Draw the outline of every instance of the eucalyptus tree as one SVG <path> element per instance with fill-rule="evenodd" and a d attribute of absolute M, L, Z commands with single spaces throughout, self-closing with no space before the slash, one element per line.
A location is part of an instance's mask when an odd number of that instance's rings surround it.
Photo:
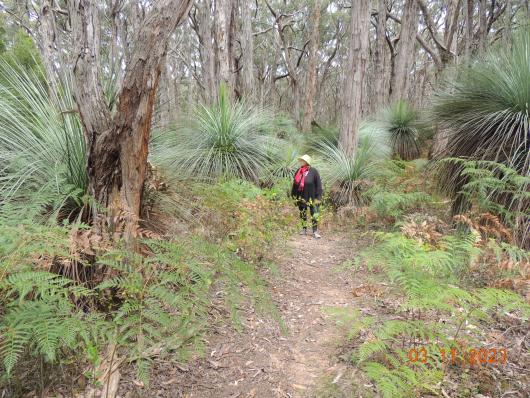
<path fill-rule="evenodd" d="M 396 53 L 391 86 L 390 100 L 394 101 L 407 98 L 410 79 L 410 74 L 414 58 L 414 48 L 416 40 L 416 36 L 418 27 L 418 4 L 417 0 L 405 0 L 403 8 L 403 13 L 399 39 L 396 49 Z"/>
<path fill-rule="evenodd" d="M 357 135 L 361 120 L 363 99 L 365 94 L 365 79 L 369 55 L 369 38 L 370 4 L 370 0 L 359 0 L 352 3 L 351 11 L 350 32 L 350 39 L 348 57 L 348 65 L 344 72 L 344 98 L 341 121 L 339 141 L 346 154 L 352 156 L 355 152 L 357 144 Z"/>
<path fill-rule="evenodd" d="M 87 155 L 88 193 L 95 198 L 99 206 L 93 206 L 93 222 L 102 234 L 105 223 L 113 229 L 121 229 L 127 242 L 133 243 L 141 208 L 154 104 L 170 39 L 176 27 L 186 19 L 193 0 L 130 1 L 116 0 L 105 2 L 97 2 L 85 0 L 70 0 L 66 1 L 44 0 L 39 2 L 28 3 L 27 7 L 16 7 L 19 2 L 14 2 L 12 14 L 17 22 L 25 25 L 38 44 L 46 69 L 48 82 L 52 91 L 56 88 L 54 80 L 59 78 L 62 70 L 72 70 L 74 96 L 84 133 Z M 103 208 L 109 210 L 106 218 L 99 215 Z"/>
<path fill-rule="evenodd" d="M 303 131 L 309 131 L 314 115 L 314 105 L 316 86 L 317 62 L 319 44 L 321 12 L 321 0 L 314 0 L 311 21 L 311 32 L 310 37 L 306 84 L 305 91 L 306 89 L 303 118 L 301 127 Z"/>
<path fill-rule="evenodd" d="M 146 175 L 148 148 L 155 96 L 157 90 L 162 66 L 167 50 L 168 43 L 173 30 L 186 18 L 192 4 L 192 0 L 161 0 L 151 4 L 144 19 L 140 23 L 130 57 L 124 73 L 123 82 L 118 95 L 118 104 L 115 113 L 109 109 L 103 91 L 100 68 L 101 45 L 99 37 L 99 9 L 95 3 L 87 0 L 68 1 L 68 10 L 72 28 L 73 51 L 76 57 L 73 65 L 75 98 L 81 118 L 88 150 L 89 193 L 94 196 L 99 204 L 111 210 L 115 217 L 121 214 L 124 220 L 125 241 L 132 242 L 134 237 L 141 209 L 143 187 Z"/>

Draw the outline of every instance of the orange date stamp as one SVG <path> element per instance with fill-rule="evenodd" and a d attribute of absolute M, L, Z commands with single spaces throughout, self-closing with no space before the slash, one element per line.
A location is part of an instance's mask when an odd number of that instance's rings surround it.
<path fill-rule="evenodd" d="M 507 363 L 507 350 L 504 348 L 473 348 L 466 350 L 458 350 L 457 348 L 453 347 L 448 350 L 438 346 L 438 352 L 430 352 L 426 347 L 419 347 L 417 348 L 411 348 L 408 353 L 408 358 L 411 363 L 421 363 L 426 364 L 432 356 L 431 355 L 433 354 L 438 356 L 443 364 L 447 364 L 459 366 L 468 365 L 503 365 Z"/>

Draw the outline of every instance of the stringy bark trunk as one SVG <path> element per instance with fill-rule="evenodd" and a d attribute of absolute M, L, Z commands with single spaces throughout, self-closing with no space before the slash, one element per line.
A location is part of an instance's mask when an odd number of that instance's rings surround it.
<path fill-rule="evenodd" d="M 128 245 L 134 247 L 141 207 L 154 103 L 162 66 L 171 34 L 177 26 L 187 16 L 192 0 L 162 0 L 154 4 L 138 30 L 133 52 L 125 73 L 117 110 L 113 116 L 108 108 L 101 84 L 99 62 L 99 11 L 93 1 L 77 0 L 69 3 L 69 8 L 74 42 L 77 47 L 77 56 L 74 67 L 74 91 L 86 137 L 88 152 L 89 191 L 100 205 L 109 210 L 105 217 L 98 217 L 94 220 L 98 228 L 110 227 L 110 231 L 122 233 Z"/>
<path fill-rule="evenodd" d="M 482 54 L 484 53 L 486 49 L 487 27 L 487 5 L 486 0 L 479 0 L 479 53 Z"/>
<path fill-rule="evenodd" d="M 407 99 L 411 69 L 414 61 L 414 49 L 419 17 L 417 0 L 406 0 L 404 10 L 401 26 L 400 37 L 396 50 L 394 77 L 392 84 L 391 101 L 396 101 L 402 99 Z"/>
<path fill-rule="evenodd" d="M 37 43 L 46 72 L 48 83 L 49 92 L 51 96 L 56 97 L 58 93 L 58 79 L 56 69 L 54 65 L 54 61 L 56 58 L 56 48 L 57 32 L 54 15 L 52 10 L 55 5 L 53 1 L 44 0 L 42 3 L 41 11 L 39 16 L 38 35 L 39 39 Z"/>
<path fill-rule="evenodd" d="M 217 94 L 217 85 L 215 75 L 215 59 L 212 30 L 213 31 L 211 12 L 212 12 L 212 8 L 210 0 L 205 0 L 199 10 L 198 32 L 201 42 L 200 51 L 204 90 L 204 97 L 207 103 L 212 103 L 215 101 Z"/>
<path fill-rule="evenodd" d="M 464 5 L 465 25 L 465 46 L 464 55 L 467 62 L 471 56 L 473 36 L 473 23 L 474 11 L 473 0 L 466 0 Z"/>
<path fill-rule="evenodd" d="M 353 156 L 357 145 L 357 134 L 361 119 L 362 113 L 362 105 L 365 86 L 364 81 L 366 73 L 368 61 L 369 44 L 370 0 L 357 0 L 352 3 L 351 14 L 348 66 L 344 74 L 344 100 L 342 108 L 341 126 L 339 140 L 342 147 L 348 155 Z"/>
<path fill-rule="evenodd" d="M 306 85 L 305 104 L 302 126 L 302 131 L 306 132 L 310 130 L 314 115 L 314 105 L 316 90 L 317 59 L 318 55 L 319 40 L 320 34 L 319 28 L 321 15 L 321 7 L 320 0 L 314 0 L 312 20 L 312 28 L 310 42 Z"/>
<path fill-rule="evenodd" d="M 216 31 L 217 53 L 218 77 L 218 84 L 224 83 L 228 88 L 232 88 L 232 79 L 230 67 L 230 33 L 229 35 L 230 28 L 231 0 L 216 0 L 215 7 L 215 23 Z"/>
<path fill-rule="evenodd" d="M 253 38 L 251 6 L 242 0 L 240 3 L 240 8 L 242 21 L 241 44 L 241 56 L 242 68 L 241 72 L 242 94 L 244 98 L 251 100 L 255 97 L 254 76 L 254 61 L 253 57 L 254 51 L 254 43 Z"/>
<path fill-rule="evenodd" d="M 378 22 L 376 32 L 377 39 L 376 40 L 374 65 L 375 69 L 374 73 L 375 75 L 375 85 L 374 89 L 376 98 L 374 110 L 377 111 L 380 107 L 385 105 L 387 101 L 386 82 L 386 30 L 387 8 L 386 0 L 378 0 Z"/>
<path fill-rule="evenodd" d="M 512 11 L 512 5 L 511 0 L 506 0 L 505 11 L 504 10 L 505 16 L 504 27 L 503 40 L 506 47 L 508 47 L 511 45 L 512 25 L 511 21 Z"/>

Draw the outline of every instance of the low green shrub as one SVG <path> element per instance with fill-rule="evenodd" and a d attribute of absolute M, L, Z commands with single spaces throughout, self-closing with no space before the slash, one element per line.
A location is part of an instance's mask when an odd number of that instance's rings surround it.
<path fill-rule="evenodd" d="M 350 156 L 341 147 L 325 141 L 319 144 L 316 149 L 321 165 L 321 174 L 324 181 L 330 190 L 330 198 L 335 207 L 354 205 L 358 206 L 363 204 L 363 193 L 372 185 L 372 181 L 385 172 L 385 162 L 391 154 L 385 136 L 380 135 L 377 131 L 368 129 L 365 127 L 361 129 L 358 145 L 355 154 Z"/>
<path fill-rule="evenodd" d="M 373 117 L 373 119 L 367 122 L 366 126 L 374 130 L 379 131 L 387 136 L 392 150 L 392 155 L 406 161 L 417 159 L 421 153 L 421 146 L 427 134 L 425 124 L 421 120 L 419 112 L 413 108 L 410 104 L 405 101 L 400 100 L 383 110 Z"/>
<path fill-rule="evenodd" d="M 258 182 L 265 171 L 268 171 L 277 159 L 281 139 L 275 136 L 275 119 L 271 112 L 264 109 L 256 109 L 242 102 L 231 103 L 226 87 L 221 85 L 218 102 L 211 106 L 199 106 L 183 125 L 175 131 L 169 131 L 157 134 L 153 137 L 151 159 L 154 164 L 163 168 L 169 178 L 192 179 L 202 181 L 214 181 L 235 178 Z"/>
<path fill-rule="evenodd" d="M 16 211 L 25 218 L 29 218 L 28 207 L 36 212 L 32 215 L 39 219 L 52 217 L 76 219 L 90 202 L 86 195 L 88 184 L 85 141 L 79 119 L 71 110 L 75 108 L 73 100 L 71 83 L 66 75 L 61 80 L 59 97 L 50 97 L 43 73 L 38 69 L 26 70 L 23 66 L 0 61 L 0 212 L 7 206 L 11 215 Z"/>
<path fill-rule="evenodd" d="M 477 235 L 471 234 L 447 235 L 439 238 L 435 244 L 404 236 L 401 232 L 387 233 L 379 232 L 374 235 L 376 244 L 362 252 L 358 261 L 363 263 L 372 271 L 379 270 L 401 293 L 393 313 L 397 315 L 388 320 L 372 319 L 357 313 L 335 311 L 336 317 L 350 328 L 350 338 L 354 338 L 370 324 L 370 335 L 352 352 L 352 359 L 376 385 L 383 397 L 406 397 L 430 393 L 437 393 L 445 386 L 447 370 L 455 355 L 465 366 L 479 363 L 478 357 L 469 356 L 470 348 L 479 349 L 484 343 L 482 329 L 490 326 L 493 320 L 507 314 L 516 314 L 524 322 L 528 322 L 530 307 L 520 295 L 511 291 L 492 288 L 463 286 L 460 282 L 462 275 L 467 272 L 472 262 L 482 254 L 482 249 L 476 246 Z M 410 353 L 420 353 L 418 358 Z"/>
<path fill-rule="evenodd" d="M 201 336 L 208 328 L 211 285 L 215 282 L 224 288 L 226 305 L 230 309 L 235 326 L 239 325 L 237 310 L 248 294 L 242 295 L 240 286 L 245 286 L 257 310 L 275 314 L 275 308 L 254 266 L 243 261 L 231 251 L 221 246 L 198 237 L 191 237 L 177 241 L 143 240 L 144 255 L 133 255 L 116 243 L 104 242 L 83 225 L 45 226 L 31 223 L 15 224 L 5 221 L 0 226 L 0 385 L 9 390 L 10 385 L 24 385 L 27 390 L 39 389 L 44 378 L 41 362 L 64 366 L 77 363 L 94 386 L 99 376 L 97 372 L 108 347 L 116 347 L 116 355 L 136 364 L 139 379 L 147 384 L 149 380 L 149 368 L 154 357 L 167 354 L 176 360 L 185 360 L 190 353 L 201 349 Z M 31 380 L 27 379 L 27 368 L 37 373 Z"/>
<path fill-rule="evenodd" d="M 286 237 L 293 227 L 297 225 L 295 219 L 297 212 L 284 190 L 290 189 L 290 181 L 282 179 L 283 183 L 268 189 L 260 189 L 251 183 L 240 180 L 230 180 L 216 185 L 199 185 L 195 187 L 197 195 L 204 197 L 203 206 L 204 217 L 209 218 L 210 231 L 216 239 L 226 242 L 227 246 L 246 260 L 259 262 L 266 259 L 271 258 L 277 247 L 281 237 Z"/>

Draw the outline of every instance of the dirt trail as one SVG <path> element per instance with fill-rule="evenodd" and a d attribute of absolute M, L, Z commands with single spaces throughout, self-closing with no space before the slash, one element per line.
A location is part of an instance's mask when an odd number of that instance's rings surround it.
<path fill-rule="evenodd" d="M 281 332 L 278 321 L 261 318 L 250 308 L 243 309 L 243 333 L 238 333 L 225 325 L 217 327 L 211 334 L 207 345 L 205 357 L 177 370 L 170 362 L 157 367 L 149 396 L 164 397 L 214 398 L 231 397 L 265 398 L 280 397 L 314 397 L 319 384 L 325 378 L 329 380 L 340 379 L 345 371 L 338 361 L 337 345 L 341 338 L 339 329 L 326 315 L 326 308 L 333 307 L 357 306 L 351 289 L 363 282 L 357 278 L 354 282 L 351 278 L 351 272 L 337 272 L 336 268 L 346 260 L 354 257 L 352 241 L 344 236 L 326 236 L 318 241 L 308 236 L 295 236 L 288 242 L 287 249 L 277 262 L 280 275 L 268 278 L 271 293 L 285 323 L 285 333 Z"/>

